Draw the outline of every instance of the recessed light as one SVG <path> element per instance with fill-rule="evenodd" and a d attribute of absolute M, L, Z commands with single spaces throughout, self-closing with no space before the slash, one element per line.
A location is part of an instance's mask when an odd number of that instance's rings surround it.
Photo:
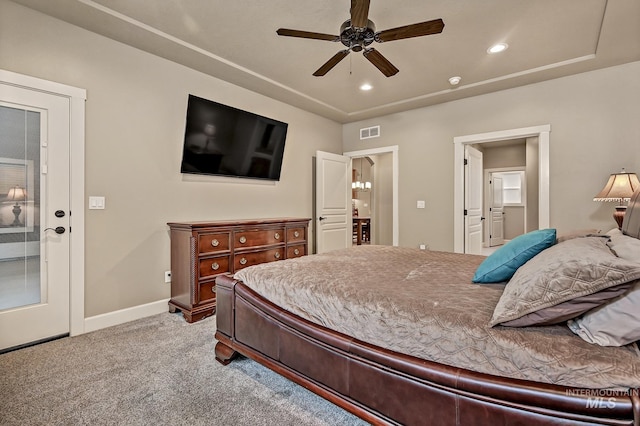
<path fill-rule="evenodd" d="M 372 89 L 373 87 L 372 85 L 368 83 L 365 83 L 360 86 L 360 90 L 364 91 L 368 91 Z"/>
<path fill-rule="evenodd" d="M 507 49 L 508 48 L 508 44 L 504 43 L 497 43 L 489 48 L 487 51 L 487 53 L 492 54 L 498 53 L 503 51 Z"/>
<path fill-rule="evenodd" d="M 449 79 L 449 83 L 454 86 L 459 84 L 461 80 L 461 77 L 459 76 L 454 76 L 450 78 Z"/>

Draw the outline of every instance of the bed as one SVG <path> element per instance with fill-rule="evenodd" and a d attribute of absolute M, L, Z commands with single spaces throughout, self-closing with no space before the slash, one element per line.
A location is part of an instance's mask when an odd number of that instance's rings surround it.
<path fill-rule="evenodd" d="M 255 266 L 217 279 L 217 305 L 216 360 L 226 365 L 240 354 L 258 362 L 373 424 L 502 425 L 640 425 L 640 352 L 634 340 L 638 326 L 628 318 L 598 330 L 592 325 L 622 306 L 639 306 L 640 280 L 640 197 L 638 190 L 630 202 L 622 228 L 617 235 L 578 235 L 539 251 L 516 269 L 508 283 L 472 284 L 487 261 L 484 257 L 395 247 L 359 246 L 340 251 Z M 559 290 L 570 277 L 566 294 Z M 553 295 L 549 297 L 548 284 L 553 283 Z"/>

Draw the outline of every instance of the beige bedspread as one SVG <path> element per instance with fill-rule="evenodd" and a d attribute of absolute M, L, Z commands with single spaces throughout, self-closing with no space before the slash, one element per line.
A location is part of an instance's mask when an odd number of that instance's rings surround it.
<path fill-rule="evenodd" d="M 640 386 L 640 357 L 636 347 L 602 347 L 590 344 L 577 337 L 564 325 L 525 328 L 489 327 L 489 320 L 505 285 L 482 285 L 470 283 L 474 272 L 484 257 L 386 246 L 358 246 L 349 249 L 254 266 L 237 272 L 235 276 L 267 299 L 289 311 L 310 321 L 378 346 L 436 362 L 494 375 L 576 387 L 617 389 Z"/>

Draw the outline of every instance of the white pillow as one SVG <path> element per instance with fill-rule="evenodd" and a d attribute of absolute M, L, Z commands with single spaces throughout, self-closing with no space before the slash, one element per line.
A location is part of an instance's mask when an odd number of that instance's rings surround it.
<path fill-rule="evenodd" d="M 640 340 L 640 279 L 628 290 L 628 292 L 599 307 L 589 311 L 580 318 L 568 321 L 568 327 L 585 341 L 603 346 L 623 346 Z"/>

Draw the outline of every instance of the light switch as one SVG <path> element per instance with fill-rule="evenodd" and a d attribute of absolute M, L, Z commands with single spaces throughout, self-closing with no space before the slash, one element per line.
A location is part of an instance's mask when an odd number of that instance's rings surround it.
<path fill-rule="evenodd" d="M 99 196 L 90 196 L 89 199 L 89 209 L 105 209 L 105 197 Z"/>
<path fill-rule="evenodd" d="M 417 208 L 419 208 L 424 209 L 426 205 L 425 201 L 423 200 L 418 200 L 417 203 Z"/>

